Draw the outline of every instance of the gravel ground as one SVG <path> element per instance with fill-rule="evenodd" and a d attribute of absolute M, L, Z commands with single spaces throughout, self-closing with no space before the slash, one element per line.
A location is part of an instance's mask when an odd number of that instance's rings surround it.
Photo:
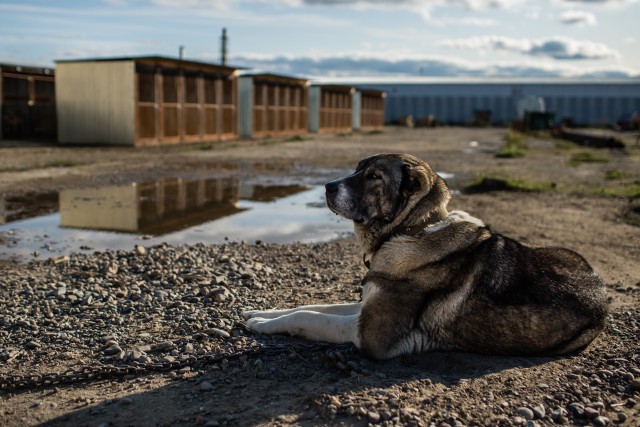
<path fill-rule="evenodd" d="M 453 197 L 451 209 L 465 209 L 489 223 L 495 230 L 530 243 L 568 246 L 585 256 L 607 283 L 611 314 L 606 331 L 583 352 L 565 357 L 543 358 L 494 357 L 463 353 L 428 353 L 378 363 L 361 357 L 353 347 L 310 343 L 286 336 L 257 336 L 243 328 L 240 315 L 244 309 L 286 308 L 303 304 L 357 301 L 359 297 L 359 282 L 365 271 L 353 239 L 319 244 L 278 245 L 256 242 L 214 245 L 135 247 L 128 251 L 109 251 L 17 264 L 0 264 L 0 425 L 94 426 L 147 425 L 413 425 L 417 426 L 510 425 L 640 425 L 640 229 L 625 219 L 636 200 L 561 191 L 537 193 L 499 191 Z M 296 163 L 298 170 L 342 168 L 375 151 L 405 151 L 435 161 L 437 170 L 454 170 L 470 176 L 499 171 L 520 176 L 554 177 L 559 186 L 601 184 L 605 166 L 638 171 L 638 155 L 609 154 L 612 163 L 558 171 L 570 155 L 535 139 L 526 158 L 498 162 L 490 153 L 479 154 L 467 163 L 460 147 L 475 132 L 484 146 L 499 147 L 501 132 L 490 130 L 438 131 L 447 137 L 428 147 L 420 141 L 426 133 L 403 131 L 372 137 L 370 143 L 348 142 L 349 156 L 335 150 L 346 144 L 323 137 L 326 145 L 303 143 L 221 149 L 219 153 L 180 154 L 182 161 L 163 153 L 164 160 L 146 154 L 150 165 L 174 159 L 161 170 L 173 172 L 189 161 L 195 173 L 203 173 L 209 161 L 260 155 L 260 150 L 272 150 L 275 163 Z M 90 182 L 108 182 L 146 174 L 139 169 L 127 176 L 127 162 L 110 150 L 112 156 L 93 169 L 99 171 L 117 163 L 122 175 L 90 175 L 82 164 L 44 181 L 42 169 L 25 164 L 21 173 L 0 173 L 0 188 L 12 194 L 40 189 L 59 189 Z M 17 376 L 24 376 L 23 388 L 12 388 Z M 50 148 L 48 156 L 60 156 L 60 152 Z M 17 149 L 8 155 L 25 154 Z"/>
<path fill-rule="evenodd" d="M 363 273 L 354 243 L 348 241 L 313 245 L 248 245 L 234 242 L 226 245 L 181 247 L 162 246 L 75 256 L 67 259 L 29 264 L 28 270 L 10 271 L 0 302 L 3 307 L 0 357 L 3 375 L 22 373 L 35 376 L 87 366 L 137 366 L 142 372 L 125 371 L 71 386 L 59 384 L 2 393 L 2 423 L 6 425 L 146 425 L 351 424 L 380 423 L 386 425 L 540 425 L 547 424 L 638 425 L 640 388 L 640 316 L 638 287 L 609 289 L 633 300 L 632 306 L 613 311 L 606 332 L 585 353 L 563 358 L 503 358 L 460 353 L 405 357 L 384 363 L 366 360 L 348 346 L 310 345 L 294 338 L 253 336 L 241 326 L 241 312 L 248 308 L 289 307 L 311 301 L 335 302 L 357 300 L 359 279 Z M 199 359 L 200 363 L 163 372 L 145 372 L 142 368 Z M 223 359 L 206 359 L 207 355 L 222 355 Z"/>

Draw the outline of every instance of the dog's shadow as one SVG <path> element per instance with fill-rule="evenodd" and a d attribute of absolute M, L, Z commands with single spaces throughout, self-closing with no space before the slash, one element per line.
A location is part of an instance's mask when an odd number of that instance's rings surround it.
<path fill-rule="evenodd" d="M 314 369 L 325 370 L 325 373 L 340 372 L 349 378 L 368 379 L 364 381 L 357 381 L 352 384 L 357 388 L 357 383 L 371 383 L 379 382 L 381 386 L 418 380 L 428 380 L 450 386 L 464 380 L 468 380 L 517 368 L 527 368 L 547 364 L 562 358 L 558 356 L 535 357 L 486 355 L 477 353 L 436 351 L 402 356 L 387 360 L 381 361 L 368 358 L 361 353 L 351 344 L 340 345 L 321 343 L 315 346 L 293 337 L 278 336 L 268 338 L 264 343 L 267 347 L 276 340 L 281 346 L 286 342 L 290 343 L 292 353 L 299 357 L 300 361 L 306 363 L 310 360 L 315 360 Z M 323 351 L 326 356 L 323 363 L 322 359 L 317 357 L 318 351 Z"/>

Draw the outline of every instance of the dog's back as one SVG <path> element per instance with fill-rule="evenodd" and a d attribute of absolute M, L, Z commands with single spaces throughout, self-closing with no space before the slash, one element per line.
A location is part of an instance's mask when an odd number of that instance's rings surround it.
<path fill-rule="evenodd" d="M 453 323 L 449 337 L 454 347 L 477 352 L 528 355 L 561 354 L 579 350 L 589 344 L 603 329 L 607 315 L 605 285 L 581 256 L 568 249 L 552 247 L 532 248 L 504 236 L 492 233 L 491 237 L 479 243 L 471 252 L 458 254 L 459 259 L 453 262 L 461 266 L 460 271 L 473 272 L 474 287 L 465 304 L 460 307 L 460 314 Z"/>

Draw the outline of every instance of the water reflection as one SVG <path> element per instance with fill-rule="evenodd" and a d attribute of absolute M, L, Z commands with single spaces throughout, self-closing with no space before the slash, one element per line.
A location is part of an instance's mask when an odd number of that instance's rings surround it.
<path fill-rule="evenodd" d="M 219 178 L 194 180 L 172 179 L 164 179 L 153 182 L 91 189 L 67 190 L 60 192 L 60 226 L 65 227 L 159 235 L 182 229 L 243 211 L 238 207 L 239 195 L 238 177 Z"/>
<path fill-rule="evenodd" d="M 44 257 L 64 255 L 84 250 L 130 249 L 136 244 L 150 246 L 165 242 L 174 244 L 217 243 L 229 240 L 254 242 L 258 240 L 277 243 L 327 241 L 353 231 L 351 223 L 336 216 L 325 206 L 323 186 L 283 185 L 250 185 L 234 176 L 192 180 L 180 179 L 169 179 L 119 186 L 63 191 L 59 193 L 59 212 L 16 221 L 0 226 L 0 259 L 24 260 L 37 256 Z"/>

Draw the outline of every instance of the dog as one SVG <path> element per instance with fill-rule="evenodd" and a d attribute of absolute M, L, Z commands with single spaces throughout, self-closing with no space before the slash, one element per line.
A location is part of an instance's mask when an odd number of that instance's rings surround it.
<path fill-rule="evenodd" d="M 256 333 L 293 335 L 313 340 L 335 343 L 352 343 L 366 356 L 376 359 L 387 359 L 406 354 L 431 351 L 462 351 L 495 355 L 540 356 L 559 355 L 583 350 L 603 330 L 607 313 L 605 285 L 582 256 L 568 249 L 557 247 L 533 247 L 494 232 L 481 221 L 465 212 L 447 210 L 450 194 L 446 183 L 424 161 L 407 154 L 380 154 L 362 160 L 352 175 L 325 184 L 328 207 L 335 213 L 353 221 L 356 236 L 369 272 L 364 276 L 361 302 L 329 305 L 309 305 L 287 310 L 245 311 L 246 324 Z"/>

